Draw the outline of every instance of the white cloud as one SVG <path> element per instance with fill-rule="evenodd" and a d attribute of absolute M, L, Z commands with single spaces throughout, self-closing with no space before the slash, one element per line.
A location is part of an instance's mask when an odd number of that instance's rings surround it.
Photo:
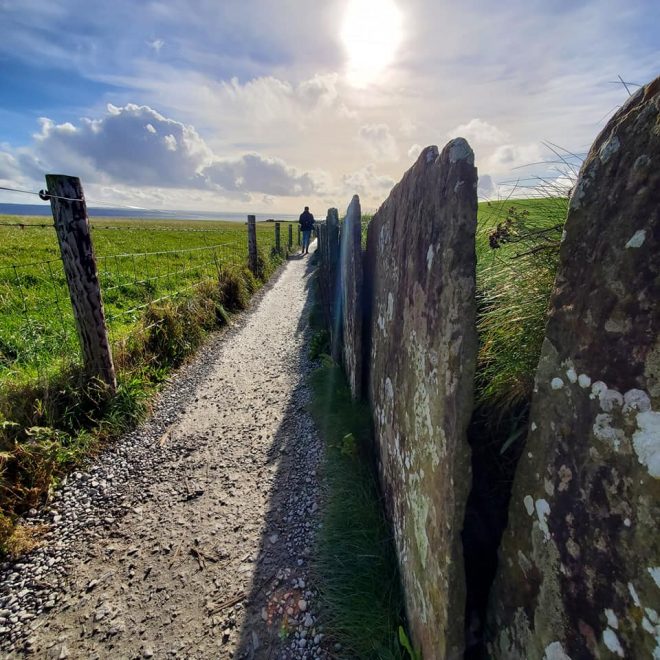
<path fill-rule="evenodd" d="M 166 117 L 149 107 L 129 104 L 123 107 L 108 105 L 106 114 L 98 119 L 82 118 L 77 126 L 70 123 L 58 124 L 47 118 L 40 119 L 41 131 L 35 135 L 32 147 L 15 155 L 9 152 L 0 152 L 0 176 L 15 175 L 23 169 L 36 179 L 42 177 L 45 171 L 68 171 L 80 176 L 86 183 L 107 185 L 114 182 L 134 187 L 181 188 L 217 191 L 230 197 L 246 200 L 258 193 L 273 196 L 308 196 L 322 193 L 327 183 L 327 175 L 323 171 L 301 172 L 287 164 L 284 160 L 253 152 L 230 158 L 222 158 L 214 153 L 193 127 Z"/>
<path fill-rule="evenodd" d="M 0 181 L 10 182 L 18 178 L 20 173 L 19 164 L 16 158 L 10 153 L 6 151 L 0 151 Z"/>
<path fill-rule="evenodd" d="M 298 130 L 321 118 L 330 120 L 336 114 L 351 115 L 339 97 L 338 78 L 336 73 L 317 74 L 296 84 L 275 76 L 264 76 L 241 81 L 236 77 L 218 81 L 194 71 L 176 72 L 159 66 L 153 70 L 151 62 L 143 72 L 148 80 L 141 76 L 134 79 L 109 76 L 107 82 L 132 86 L 144 93 L 145 89 L 160 103 L 184 113 L 194 112 L 195 120 L 203 119 L 201 123 L 211 125 L 224 134 L 229 135 L 239 127 L 242 133 L 250 126 L 254 139 L 259 139 L 260 131 L 265 130 L 269 131 L 278 126 L 294 127 Z"/>
<path fill-rule="evenodd" d="M 165 117 L 148 106 L 128 104 L 124 107 L 108 105 L 107 114 L 99 119 L 82 118 L 77 126 L 70 123 L 58 124 L 47 118 L 40 119 L 41 131 L 35 135 L 34 153 L 46 168 L 77 172 L 91 180 L 117 181 L 133 185 L 149 185 L 173 187 L 201 186 L 199 174 L 202 168 L 212 160 L 213 155 L 204 141 L 193 127 Z"/>
<path fill-rule="evenodd" d="M 218 160 L 206 167 L 203 171 L 203 175 L 210 185 L 217 186 L 221 191 L 236 192 L 259 192 L 274 196 L 310 196 L 319 192 L 316 182 L 310 173 L 300 173 L 288 166 L 280 159 L 263 157 L 257 153 L 243 155 L 240 159 Z"/>
<path fill-rule="evenodd" d="M 151 41 L 147 41 L 147 45 L 151 48 L 158 53 L 159 53 L 165 44 L 165 41 L 162 39 L 155 39 Z"/>
<path fill-rule="evenodd" d="M 499 173 L 508 172 L 517 167 L 526 166 L 538 163 L 544 160 L 544 156 L 542 146 L 538 143 L 532 143 L 530 144 L 506 144 L 498 146 L 487 160 L 488 166 L 488 170 Z"/>
<path fill-rule="evenodd" d="M 480 175 L 478 179 L 478 187 L 477 191 L 479 199 L 490 199 L 496 191 L 496 187 L 491 176 L 486 174 L 487 175 Z"/>
<path fill-rule="evenodd" d="M 360 141 L 367 149 L 370 156 L 375 159 L 389 161 L 396 161 L 399 157 L 396 141 L 386 124 L 381 123 L 379 124 L 367 124 L 360 127 L 358 133 Z"/>
<path fill-rule="evenodd" d="M 411 146 L 407 152 L 408 157 L 413 160 L 416 160 L 420 154 L 423 148 L 422 146 L 416 143 L 412 145 Z"/>
<path fill-rule="evenodd" d="M 347 195 L 359 194 L 361 196 L 369 196 L 370 199 L 378 198 L 381 202 L 386 198 L 388 191 L 396 184 L 395 180 L 388 176 L 375 173 L 373 166 L 369 165 L 342 177 L 342 192 Z"/>
<path fill-rule="evenodd" d="M 492 124 L 478 118 L 472 118 L 469 122 L 459 125 L 447 133 L 447 138 L 452 139 L 458 137 L 462 137 L 468 140 L 468 142 L 476 144 L 499 144 L 507 140 L 508 134 Z"/>

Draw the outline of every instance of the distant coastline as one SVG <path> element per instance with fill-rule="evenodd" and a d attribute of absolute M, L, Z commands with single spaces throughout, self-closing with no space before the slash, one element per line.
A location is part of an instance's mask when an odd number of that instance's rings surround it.
<path fill-rule="evenodd" d="M 229 212 L 172 211 L 134 208 L 115 208 L 107 207 L 103 208 L 87 207 L 90 218 L 100 217 L 152 219 L 157 220 L 178 220 L 215 221 L 219 220 L 232 221 L 246 221 L 247 213 Z M 50 204 L 20 204 L 0 203 L 0 215 L 33 216 L 51 216 Z M 269 219 L 280 220 L 297 220 L 297 214 L 274 214 L 254 213 L 258 222 L 265 221 Z"/>

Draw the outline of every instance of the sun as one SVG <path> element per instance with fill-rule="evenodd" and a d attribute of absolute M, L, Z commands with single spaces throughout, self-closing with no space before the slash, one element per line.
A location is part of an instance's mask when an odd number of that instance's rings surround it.
<path fill-rule="evenodd" d="M 348 63 L 347 72 L 349 81 L 355 86 L 362 87 L 375 83 L 393 61 L 402 38 L 402 16 L 400 11 L 392 0 L 350 0 L 344 19 L 341 36 L 348 55 Z"/>

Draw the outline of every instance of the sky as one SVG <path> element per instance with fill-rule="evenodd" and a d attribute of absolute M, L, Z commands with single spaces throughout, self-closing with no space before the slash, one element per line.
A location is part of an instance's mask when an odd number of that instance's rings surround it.
<path fill-rule="evenodd" d="M 0 0 L 0 186 L 32 190 L 43 189 L 45 172 L 80 176 L 90 207 L 97 203 L 158 209 L 298 214 L 305 204 L 321 217 L 329 206 L 344 210 L 354 193 L 360 194 L 363 210 L 376 210 L 426 145 L 444 146 L 453 137 L 466 137 L 475 152 L 481 200 L 509 194 L 512 182 L 520 182 L 515 194 L 521 196 L 538 181 L 570 185 L 570 166 L 584 153 L 629 93 L 617 79 L 642 85 L 660 74 L 659 0 L 505 0 L 501 2 L 430 0 L 152 0 Z M 0 202 L 33 203 L 37 199 L 0 190 Z"/>

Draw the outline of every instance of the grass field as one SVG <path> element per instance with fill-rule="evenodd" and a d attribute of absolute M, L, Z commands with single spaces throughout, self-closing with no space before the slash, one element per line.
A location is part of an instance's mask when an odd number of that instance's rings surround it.
<path fill-rule="evenodd" d="M 107 321 L 112 340 L 117 340 L 126 335 L 141 316 L 145 306 L 155 300 L 184 294 L 201 282 L 217 278 L 218 268 L 245 264 L 247 259 L 247 236 L 245 224 L 225 221 L 210 222 L 103 219 L 92 220 L 92 232 Z M 49 220 L 42 218 L 18 218 L 23 227 L 2 225 L 18 222 L 16 216 L 0 216 L 0 382 L 5 378 L 47 372 L 55 368 L 62 359 L 78 358 L 78 346 L 72 312 L 54 228 L 40 226 Z M 275 244 L 274 223 L 258 223 L 257 242 L 263 254 L 269 255 Z M 282 223 L 282 246 L 288 241 L 287 225 Z M 297 245 L 297 229 L 293 241 Z"/>

